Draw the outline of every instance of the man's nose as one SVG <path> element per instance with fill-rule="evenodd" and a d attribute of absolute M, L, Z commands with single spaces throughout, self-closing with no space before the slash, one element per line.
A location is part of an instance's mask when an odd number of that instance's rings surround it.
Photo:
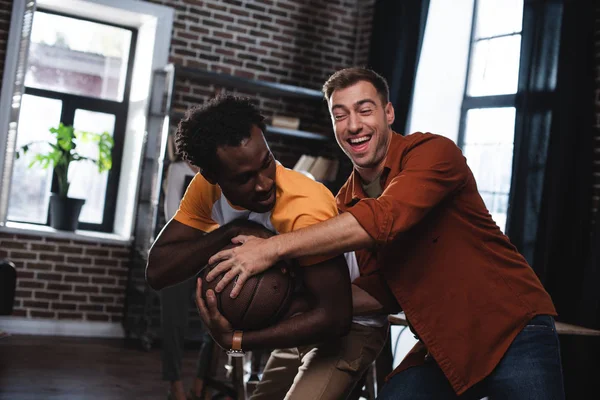
<path fill-rule="evenodd" d="M 362 123 L 358 115 L 351 113 L 348 120 L 348 129 L 349 133 L 354 134 L 359 134 L 362 129 Z"/>
<path fill-rule="evenodd" d="M 270 179 L 267 175 L 263 174 L 259 174 L 258 178 L 256 182 L 255 191 L 260 192 L 265 192 L 270 190 L 272 186 L 272 179 Z"/>

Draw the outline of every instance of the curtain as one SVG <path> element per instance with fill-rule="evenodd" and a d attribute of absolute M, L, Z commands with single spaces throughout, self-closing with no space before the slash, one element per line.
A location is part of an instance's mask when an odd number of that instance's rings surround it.
<path fill-rule="evenodd" d="M 377 0 L 375 4 L 368 66 L 386 78 L 390 88 L 390 99 L 395 109 L 395 121 L 392 127 L 397 133 L 405 133 L 416 75 L 416 71 L 421 50 L 429 5 L 429 0 Z"/>
<path fill-rule="evenodd" d="M 525 76 L 526 90 L 520 99 L 517 123 L 515 181 L 509 235 L 528 257 L 531 264 L 552 297 L 558 312 L 560 321 L 582 325 L 586 321 L 580 310 L 583 290 L 586 285 L 586 267 L 589 263 L 591 246 L 592 214 L 591 207 L 594 107 L 594 2 L 570 0 L 556 1 L 531 1 L 525 3 L 525 17 L 534 21 L 533 28 L 527 26 L 529 19 L 523 21 L 530 37 L 523 36 L 524 45 L 531 44 L 533 51 L 521 76 Z M 558 32 L 559 51 L 556 58 L 554 46 L 545 39 L 548 34 L 552 39 L 552 32 Z"/>

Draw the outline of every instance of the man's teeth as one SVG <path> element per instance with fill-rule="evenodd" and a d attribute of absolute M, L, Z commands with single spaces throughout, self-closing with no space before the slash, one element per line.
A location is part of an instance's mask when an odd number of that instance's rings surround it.
<path fill-rule="evenodd" d="M 370 139 L 366 135 L 365 137 L 350 139 L 350 143 L 352 144 L 356 144 L 364 142 Z"/>

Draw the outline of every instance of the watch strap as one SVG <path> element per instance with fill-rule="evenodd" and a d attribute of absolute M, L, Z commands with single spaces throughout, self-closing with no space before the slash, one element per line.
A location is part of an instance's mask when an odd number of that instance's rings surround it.
<path fill-rule="evenodd" d="M 241 351 L 242 349 L 242 340 L 243 332 L 238 330 L 235 330 L 233 334 L 231 350 L 237 350 Z"/>

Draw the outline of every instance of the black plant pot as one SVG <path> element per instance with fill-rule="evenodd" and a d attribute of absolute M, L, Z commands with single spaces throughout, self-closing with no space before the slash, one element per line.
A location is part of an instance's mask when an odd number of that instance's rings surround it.
<path fill-rule="evenodd" d="M 74 231 L 77 227 L 80 213 L 85 201 L 84 199 L 78 199 L 65 197 L 61 197 L 56 194 L 51 194 L 50 199 L 50 225 L 53 229 L 68 231 Z"/>

